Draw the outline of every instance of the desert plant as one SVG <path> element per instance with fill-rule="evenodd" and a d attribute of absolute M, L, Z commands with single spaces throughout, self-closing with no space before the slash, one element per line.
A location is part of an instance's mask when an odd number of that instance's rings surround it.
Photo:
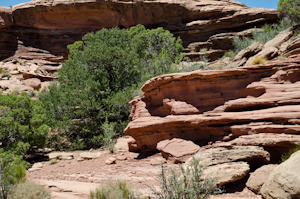
<path fill-rule="evenodd" d="M 54 84 L 49 87 L 49 92 L 41 92 L 38 98 L 42 101 L 45 108 L 49 126 L 62 132 L 61 136 L 67 139 L 72 149 L 85 149 L 99 147 L 103 144 L 103 130 L 101 127 L 104 122 L 115 123 L 115 130 L 117 134 L 123 133 L 123 128 L 128 121 L 129 111 L 130 107 L 128 103 L 133 97 L 142 82 L 152 77 L 166 73 L 177 71 L 173 64 L 179 62 L 183 56 L 181 52 L 183 49 L 181 40 L 174 37 L 171 33 L 160 28 L 149 30 L 142 25 L 138 25 L 130 28 L 129 30 L 116 28 L 108 29 L 103 29 L 95 33 L 89 33 L 84 36 L 82 41 L 78 41 L 73 44 L 68 46 L 70 52 L 68 60 L 63 63 L 63 67 L 59 71 L 59 84 Z"/>
<path fill-rule="evenodd" d="M 207 177 L 203 177 L 202 175 L 205 168 L 204 166 L 200 164 L 200 159 L 193 159 L 191 165 L 185 168 L 181 166 L 179 171 L 172 169 L 168 169 L 163 166 L 161 171 L 160 178 L 161 190 L 159 191 L 152 189 L 155 195 L 160 199 L 205 199 L 212 195 L 217 194 L 223 192 L 217 187 L 215 178 Z"/>
<path fill-rule="evenodd" d="M 251 62 L 251 65 L 263 64 L 267 62 L 267 59 L 263 57 L 257 56 L 256 57 L 255 56 Z"/>
<path fill-rule="evenodd" d="M 47 190 L 42 186 L 25 180 L 21 180 L 10 193 L 8 198 L 11 199 L 21 199 L 19 198 L 26 199 L 50 199 L 51 197 L 50 192 Z"/>
<path fill-rule="evenodd" d="M 225 56 L 226 56 L 233 59 L 236 55 L 236 53 L 232 50 L 230 51 L 225 52 Z"/>
<path fill-rule="evenodd" d="M 300 1 L 298 0 L 279 0 L 277 10 L 285 16 L 292 20 L 293 21 L 299 23 L 300 21 Z"/>
<path fill-rule="evenodd" d="M 89 199 L 140 199 L 144 198 L 141 193 L 131 187 L 127 185 L 125 181 L 119 180 L 114 180 L 116 181 L 110 180 L 109 182 L 96 189 L 95 191 L 91 191 L 89 197 Z"/>
<path fill-rule="evenodd" d="M 298 145 L 297 145 L 292 149 L 288 152 L 283 155 L 282 154 L 281 161 L 282 162 L 283 162 L 287 160 L 292 154 L 300 150 L 300 144 Z"/>
<path fill-rule="evenodd" d="M 27 164 L 24 160 L 23 162 L 22 156 L 18 154 L 18 150 L 13 151 L 7 150 L 9 151 L 5 151 L 2 149 L 0 149 L 0 160 L 1 158 L 0 165 L 0 199 L 7 199 L 9 194 L 14 188 L 16 183 L 18 183 L 21 179 L 25 177 L 26 173 L 25 166 L 26 168 Z"/>
<path fill-rule="evenodd" d="M 254 41 L 253 39 L 246 37 L 236 37 L 233 39 L 234 53 L 236 54 L 240 51 L 246 48 L 251 45 Z"/>
<path fill-rule="evenodd" d="M 113 138 L 116 136 L 115 125 L 114 123 L 110 123 L 107 121 L 105 121 L 102 125 L 101 129 L 103 130 L 103 144 L 105 148 L 109 149 L 109 150 L 112 154 L 114 150 L 114 144 L 115 146 L 116 140 Z"/>

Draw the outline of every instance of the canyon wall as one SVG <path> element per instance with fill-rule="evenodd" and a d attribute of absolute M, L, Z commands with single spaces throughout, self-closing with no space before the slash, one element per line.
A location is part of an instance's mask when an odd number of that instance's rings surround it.
<path fill-rule="evenodd" d="M 66 47 L 69 44 L 81 39 L 84 34 L 91 31 L 96 31 L 102 28 L 110 28 L 116 26 L 123 28 L 128 28 L 138 24 L 142 24 L 149 28 L 162 27 L 169 30 L 176 36 L 180 36 L 185 47 L 194 42 L 204 42 L 208 40 L 210 36 L 220 33 L 235 32 L 242 31 L 256 26 L 258 27 L 265 23 L 272 23 L 278 21 L 278 12 L 272 9 L 250 8 L 239 2 L 232 0 L 201 0 L 197 1 L 191 0 L 174 1 L 170 0 L 138 1 L 71 0 L 66 1 L 58 0 L 37 0 L 17 5 L 10 8 L 4 7 L 0 7 L 0 61 L 13 55 L 17 51 L 20 46 L 31 47 L 48 51 L 54 55 L 67 57 L 68 51 Z"/>

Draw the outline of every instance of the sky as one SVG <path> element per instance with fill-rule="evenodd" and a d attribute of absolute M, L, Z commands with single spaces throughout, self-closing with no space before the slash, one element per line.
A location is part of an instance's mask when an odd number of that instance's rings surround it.
<path fill-rule="evenodd" d="M 249 7 L 267 8 L 271 8 L 276 9 L 279 0 L 236 0 L 238 1 L 242 3 L 243 3 Z M 12 6 L 17 4 L 27 2 L 31 0 L 0 0 L 0 6 L 4 6 L 7 7 Z"/>

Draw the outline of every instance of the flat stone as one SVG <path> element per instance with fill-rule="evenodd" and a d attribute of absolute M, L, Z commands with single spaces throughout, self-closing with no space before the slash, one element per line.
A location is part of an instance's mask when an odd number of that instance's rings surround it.
<path fill-rule="evenodd" d="M 100 157 L 101 153 L 99 152 L 82 152 L 84 153 L 80 153 L 80 157 L 86 159 L 95 159 L 99 157 Z"/>

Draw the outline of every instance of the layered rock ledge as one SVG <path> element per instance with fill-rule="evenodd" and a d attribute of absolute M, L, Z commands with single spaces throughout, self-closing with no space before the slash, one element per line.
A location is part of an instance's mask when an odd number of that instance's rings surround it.
<path fill-rule="evenodd" d="M 219 33 L 238 32 L 246 30 L 255 26 L 259 27 L 263 24 L 276 22 L 278 18 L 276 10 L 256 8 L 250 8 L 239 2 L 232 0 L 184 0 L 180 1 L 164 0 L 142 1 L 125 1 L 120 0 L 114 1 L 110 0 L 106 1 L 102 0 L 69 0 L 65 1 L 57 0 L 36 0 L 14 6 L 12 8 L 0 7 L 0 50 L 1 60 L 13 55 L 18 48 L 18 42 L 24 45 L 46 50 L 54 55 L 67 57 L 68 52 L 66 46 L 81 38 L 86 32 L 96 31 L 102 28 L 110 28 L 116 26 L 123 28 L 128 28 L 138 24 L 142 24 L 149 28 L 162 27 L 171 31 L 174 35 L 182 38 L 185 47 L 192 43 L 197 42 L 215 41 L 208 38 Z M 221 45 L 228 49 L 230 45 Z"/>
<path fill-rule="evenodd" d="M 212 145 L 238 145 L 242 146 L 251 145 L 262 146 L 273 153 L 285 152 L 300 142 L 300 94 L 300 60 L 298 56 L 284 61 L 271 61 L 263 65 L 258 65 L 226 70 L 199 70 L 191 72 L 162 75 L 148 80 L 142 88 L 144 95 L 131 101 L 132 107 L 130 117 L 131 121 L 124 131 L 137 141 L 132 148 L 138 151 L 155 151 L 157 142 L 168 139 L 179 138 L 190 140 L 201 146 Z"/>

